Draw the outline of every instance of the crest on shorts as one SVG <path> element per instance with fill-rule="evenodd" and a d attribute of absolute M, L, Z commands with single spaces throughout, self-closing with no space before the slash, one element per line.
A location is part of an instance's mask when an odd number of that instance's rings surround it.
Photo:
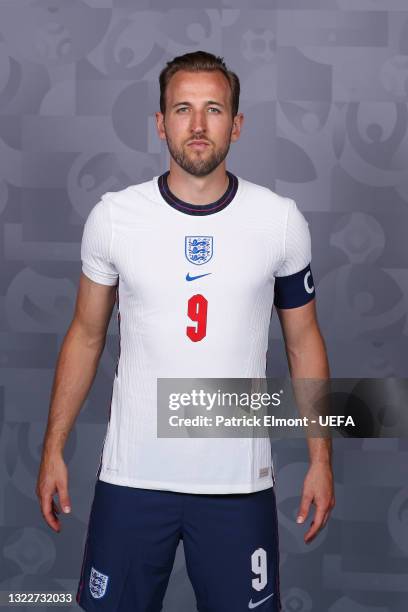
<path fill-rule="evenodd" d="M 212 258 L 213 252 L 213 236 L 185 236 L 185 254 L 188 261 L 196 265 L 201 265 L 207 263 Z"/>
<path fill-rule="evenodd" d="M 108 583 L 109 577 L 106 575 L 98 571 L 92 566 L 90 575 L 89 586 L 92 597 L 97 599 L 101 598 L 105 595 Z"/>

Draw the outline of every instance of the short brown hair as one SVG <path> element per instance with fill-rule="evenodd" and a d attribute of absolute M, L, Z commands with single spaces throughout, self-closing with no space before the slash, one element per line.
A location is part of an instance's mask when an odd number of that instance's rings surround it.
<path fill-rule="evenodd" d="M 240 90 L 240 84 L 238 76 L 227 68 L 223 57 L 213 55 L 212 53 L 199 50 L 197 51 L 178 56 L 169 61 L 160 73 L 159 77 L 160 91 L 160 111 L 165 115 L 166 105 L 165 95 L 167 86 L 171 78 L 177 71 L 182 70 L 193 72 L 218 70 L 222 72 L 229 82 L 231 93 L 231 104 L 232 118 L 238 113 Z"/>

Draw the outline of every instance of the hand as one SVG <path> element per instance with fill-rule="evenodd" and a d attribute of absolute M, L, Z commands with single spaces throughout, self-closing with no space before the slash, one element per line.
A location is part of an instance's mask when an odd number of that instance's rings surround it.
<path fill-rule="evenodd" d="M 304 482 L 301 502 L 297 522 L 302 524 L 306 519 L 310 508 L 310 504 L 314 501 L 316 508 L 314 518 L 309 529 L 306 533 L 304 538 L 305 544 L 313 540 L 319 530 L 325 526 L 328 520 L 331 511 L 335 504 L 333 477 L 332 468 L 328 462 L 314 462 L 310 466 Z"/>
<path fill-rule="evenodd" d="M 61 453 L 51 453 L 44 452 L 39 472 L 36 489 L 36 493 L 39 499 L 42 513 L 45 520 L 50 527 L 56 532 L 60 532 L 61 525 L 57 515 L 61 512 L 61 508 L 68 514 L 71 510 L 71 505 L 68 490 L 68 471 Z M 53 498 L 56 492 L 58 495 L 60 507 Z"/>

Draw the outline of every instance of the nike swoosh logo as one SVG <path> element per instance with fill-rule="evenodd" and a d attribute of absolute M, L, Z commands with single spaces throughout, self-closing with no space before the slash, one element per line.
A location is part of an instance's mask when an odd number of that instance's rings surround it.
<path fill-rule="evenodd" d="M 249 609 L 253 609 L 257 607 L 266 601 L 275 594 L 273 592 L 272 594 L 257 602 L 252 602 L 252 598 L 249 602 L 248 607 Z"/>
<path fill-rule="evenodd" d="M 212 273 L 200 274 L 202 275 L 191 276 L 190 273 L 187 273 L 186 278 L 187 281 L 192 281 L 210 274 Z"/>

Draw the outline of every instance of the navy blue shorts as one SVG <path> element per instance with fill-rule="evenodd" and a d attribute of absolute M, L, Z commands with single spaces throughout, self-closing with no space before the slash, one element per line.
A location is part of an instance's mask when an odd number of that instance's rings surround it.
<path fill-rule="evenodd" d="M 77 594 L 77 602 L 83 610 L 118 612 L 160 612 L 179 541 L 183 540 L 186 568 L 194 590 L 199 612 L 247 612 L 252 609 L 262 612 L 279 612 L 281 608 L 279 584 L 279 543 L 275 493 L 273 487 L 249 494 L 195 494 L 137 488 L 115 485 L 98 480 L 96 483 Z"/>

